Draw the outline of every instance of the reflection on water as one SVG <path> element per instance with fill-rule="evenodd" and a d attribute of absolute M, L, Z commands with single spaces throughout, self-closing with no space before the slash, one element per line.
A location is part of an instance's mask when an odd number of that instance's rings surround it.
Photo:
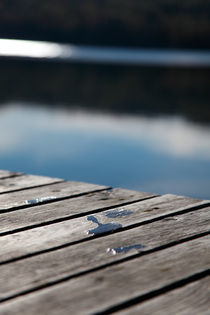
<path fill-rule="evenodd" d="M 210 200 L 210 127 L 198 125 L 187 121 L 179 117 L 156 117 L 148 118 L 144 116 L 118 116 L 87 111 L 57 109 L 53 111 L 45 108 L 20 104 L 8 104 L 0 109 L 0 168 L 15 171 L 61 177 L 71 180 L 79 180 L 158 193 L 174 193 L 193 196 Z"/>
<path fill-rule="evenodd" d="M 4 104 L 18 101 L 30 104 L 31 103 L 42 103 L 51 108 L 63 107 L 71 110 L 75 105 L 89 110 L 110 112 L 118 114 L 160 115 L 164 114 L 181 116 L 194 121 L 210 123 L 210 90 L 209 86 L 210 78 L 210 68 L 201 69 L 167 67 L 140 67 L 116 66 L 85 64 L 76 64 L 52 62 L 35 62 L 0 59 L 1 74 L 0 79 L 0 107 Z"/>
<path fill-rule="evenodd" d="M 0 56 L 13 57 L 40 58 L 55 59 L 61 61 L 75 62 L 108 63 L 115 64 L 146 65 L 156 65 L 169 66 L 173 65 L 180 66 L 193 66 L 197 67 L 204 66 L 210 66 L 210 51 L 187 50 L 151 49 L 113 48 L 91 46 L 80 46 L 64 44 L 24 40 L 20 40 L 0 39 Z"/>
<path fill-rule="evenodd" d="M 61 50 L 58 44 L 52 43 L 40 42 L 32 41 L 18 40 L 4 39 L 0 39 L 0 56 L 7 57 L 18 57 L 39 58 L 55 58 L 60 55 Z"/>
<path fill-rule="evenodd" d="M 210 106 L 210 67 L 210 52 L 203 52 L 121 49 L 73 46 L 54 43 L 0 40 L 0 65 L 1 69 L 0 84 L 0 169 L 53 176 L 73 180 L 78 180 L 157 193 L 177 193 L 210 200 Z"/>

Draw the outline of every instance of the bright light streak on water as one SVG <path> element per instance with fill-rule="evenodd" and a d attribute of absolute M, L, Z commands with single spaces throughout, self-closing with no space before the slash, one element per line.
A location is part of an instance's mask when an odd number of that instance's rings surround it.
<path fill-rule="evenodd" d="M 59 44 L 43 42 L 33 41 L 18 40 L 14 40 L 0 39 L 0 56 L 15 57 L 36 58 L 57 58 L 61 55 L 62 51 L 62 49 Z"/>
<path fill-rule="evenodd" d="M 82 62 L 116 64 L 139 65 L 176 66 L 188 66 L 193 67 L 210 66 L 210 51 L 184 50 L 143 49 L 137 49 L 102 47 L 81 46 L 62 44 L 47 42 L 34 41 L 18 40 L 0 39 L 0 56 L 6 57 L 23 58 L 45 58 L 58 60 L 68 62 Z"/>
<path fill-rule="evenodd" d="M 93 112 L 53 110 L 30 106 L 24 107 L 10 104 L 0 110 L 0 161 L 1 169 L 5 169 L 65 178 L 69 180 L 77 180 L 122 187 L 157 193 L 173 193 L 206 199 L 210 199 L 210 127 L 203 127 L 186 121 L 179 117 L 147 118 L 143 116 L 136 117 L 107 115 Z"/>

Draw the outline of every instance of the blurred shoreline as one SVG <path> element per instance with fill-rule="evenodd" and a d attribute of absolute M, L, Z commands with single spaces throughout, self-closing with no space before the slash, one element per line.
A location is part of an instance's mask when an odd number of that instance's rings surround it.
<path fill-rule="evenodd" d="M 82 0 L 78 1 L 72 0 L 47 0 L 43 1 L 37 0 L 19 0 L 19 2 L 2 0 L 0 8 L 0 38 L 7 38 L 45 40 L 86 45 L 113 46 L 158 48 L 191 49 L 210 49 L 209 33 L 210 27 L 210 20 L 209 16 L 210 8 L 210 0 L 158 0 L 154 1 L 150 0 Z"/>
<path fill-rule="evenodd" d="M 9 102 L 16 102 L 43 103 L 52 108 L 61 107 L 69 108 L 78 107 L 99 111 L 120 114 L 167 115 L 175 115 L 182 116 L 186 119 L 197 122 L 210 124 L 210 111 L 209 107 L 210 99 L 210 91 L 209 87 L 210 77 L 210 68 L 193 68 L 159 67 L 138 67 L 122 66 L 118 65 L 114 66 L 110 65 L 50 62 L 35 60 L 31 61 L 22 59 L 21 60 L 9 59 L 0 59 L 1 73 L 0 82 L 1 86 L 0 99 L 0 106 Z"/>

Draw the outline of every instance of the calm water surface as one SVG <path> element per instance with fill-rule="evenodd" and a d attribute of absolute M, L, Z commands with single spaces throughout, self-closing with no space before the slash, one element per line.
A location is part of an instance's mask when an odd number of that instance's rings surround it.
<path fill-rule="evenodd" d="M 157 193 L 174 193 L 206 199 L 210 199 L 210 70 L 210 52 L 136 49 L 121 49 L 64 45 L 53 43 L 10 40 L 0 39 L 0 64 L 1 68 L 0 87 L 0 169 L 59 177 L 69 180 L 76 180 L 121 187 Z"/>
<path fill-rule="evenodd" d="M 160 193 L 172 193 L 186 195 L 210 200 L 210 127 L 192 123 L 178 116 L 165 116 L 148 118 L 142 115 L 117 115 L 73 109 L 66 110 L 57 108 L 53 110 L 36 104 L 20 103 L 6 103 L 0 109 L 0 168 L 15 171 L 59 177 L 69 180 L 76 180 L 122 187 L 144 191 Z"/>

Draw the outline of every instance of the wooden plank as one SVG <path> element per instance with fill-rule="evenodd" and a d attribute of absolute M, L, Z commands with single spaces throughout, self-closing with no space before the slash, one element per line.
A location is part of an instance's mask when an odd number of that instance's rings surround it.
<path fill-rule="evenodd" d="M 77 274 L 113 262 L 119 261 L 127 257 L 136 255 L 136 254 L 150 251 L 156 248 L 194 236 L 206 232 L 210 232 L 210 220 L 209 218 L 210 208 L 191 212 L 178 216 L 171 217 L 170 220 L 166 219 L 130 230 L 91 240 L 86 243 L 82 243 L 72 246 L 64 247 L 54 251 L 48 252 L 32 257 L 4 265 L 0 265 L 0 300 L 5 299 L 26 290 L 30 290 L 35 287 L 45 285 L 63 278 L 72 277 Z M 137 249 L 134 248 L 138 245 Z"/>
<path fill-rule="evenodd" d="M 150 314 L 161 315 L 167 314 L 174 315 L 178 314 L 183 315 L 209 315 L 210 305 L 210 276 L 207 277 L 167 293 L 159 296 L 141 304 L 131 307 L 123 311 L 122 309 L 115 314 L 130 315 L 146 315 Z"/>
<path fill-rule="evenodd" d="M 85 216 L 54 224 L 46 225 L 31 229 L 0 237 L 1 258 L 0 259 L 1 262 L 38 251 L 68 243 L 87 240 L 92 237 L 92 234 L 87 234 L 87 232 L 98 227 L 98 226 L 89 216 Z M 94 218 L 102 224 L 102 232 L 104 229 L 104 224 L 107 232 L 111 231 L 116 228 L 116 229 L 131 227 L 135 224 L 136 225 L 150 222 L 151 219 L 158 219 L 165 214 L 181 213 L 185 210 L 191 209 L 194 206 L 201 205 L 204 203 L 195 201 L 197 200 L 171 195 L 165 195 L 163 196 L 139 202 L 120 208 L 116 208 L 112 210 L 104 211 L 100 213 L 94 214 Z M 84 204 L 78 204 L 78 208 L 74 208 L 75 204 L 74 204 L 80 197 L 75 199 L 72 208 L 69 205 L 69 211 L 75 211 L 78 213 L 83 208 L 84 214 L 90 206 L 90 210 L 96 209 L 100 206 L 101 198 L 96 199 L 96 194 L 91 194 L 95 200 L 95 204 L 90 195 L 82 196 Z M 10 221 L 1 219 L 1 228 L 5 230 L 22 224 L 22 220 L 24 220 L 24 216 L 16 217 L 14 221 L 12 216 L 10 216 Z M 40 218 L 46 212 L 37 213 L 36 212 L 32 213 L 27 220 L 32 220 L 33 216 Z M 117 214 L 117 217 L 109 217 L 112 213 Z M 121 211 L 131 215 L 122 216 Z M 58 213 L 62 210 L 56 206 L 55 208 Z M 33 209 L 38 209 L 39 207 L 30 208 L 30 212 Z M 50 208 L 46 215 L 50 215 Z M 107 205 L 108 201 L 107 199 L 104 205 Z M 46 206 L 39 206 L 45 209 L 46 209 Z M 89 196 L 89 200 L 85 197 Z M 14 213 L 19 213 L 19 210 Z M 53 206 L 57 204 L 54 202 Z M 118 215 L 120 211 L 121 216 Z M 96 193 L 100 195 L 101 193 Z"/>
<path fill-rule="evenodd" d="M 87 183 L 79 182 L 61 182 L 59 183 L 53 184 L 45 186 L 33 188 L 26 190 L 22 190 L 7 194 L 0 195 L 0 213 L 6 211 L 16 209 L 22 207 L 28 207 L 53 201 L 66 198 L 73 197 L 90 192 L 106 189 L 110 187 L 100 185 L 96 185 Z M 144 193 L 135 193 L 139 196 L 144 196 Z"/>
<path fill-rule="evenodd" d="M 129 300 L 148 294 L 152 291 L 161 289 L 176 282 L 193 276 L 196 274 L 209 270 L 210 262 L 209 249 L 210 251 L 210 236 L 206 236 L 195 240 L 144 256 L 96 271 L 42 290 L 15 299 L 15 300 L 6 302 L 0 305 L 0 310 L 1 314 L 46 314 L 89 314 L 95 312 L 105 311 Z"/>
<path fill-rule="evenodd" d="M 1 181 L 0 182 L 0 194 L 6 193 L 7 192 L 11 192 L 23 189 L 25 189 L 33 187 L 40 186 L 44 185 L 59 182 L 63 180 L 56 178 L 45 177 L 41 176 L 29 175 L 24 175 L 22 176 L 14 177 L 5 179 Z"/>
<path fill-rule="evenodd" d="M 13 172 L 5 170 L 0 170 L 0 179 L 5 179 L 5 178 L 17 176 L 22 175 L 22 173 Z"/>
<path fill-rule="evenodd" d="M 57 220 L 62 220 L 74 217 L 81 214 L 86 215 L 89 211 L 91 212 L 95 210 L 106 208 L 111 206 L 119 205 L 151 197 L 153 195 L 144 193 L 121 189 L 115 189 L 111 191 L 103 191 L 92 193 L 78 197 L 75 199 L 70 199 L 34 207 L 29 209 L 21 209 L 15 212 L 3 213 L 0 214 L 0 234 L 9 232 L 16 229 L 20 229 L 31 226 L 42 224 L 42 225 Z"/>

